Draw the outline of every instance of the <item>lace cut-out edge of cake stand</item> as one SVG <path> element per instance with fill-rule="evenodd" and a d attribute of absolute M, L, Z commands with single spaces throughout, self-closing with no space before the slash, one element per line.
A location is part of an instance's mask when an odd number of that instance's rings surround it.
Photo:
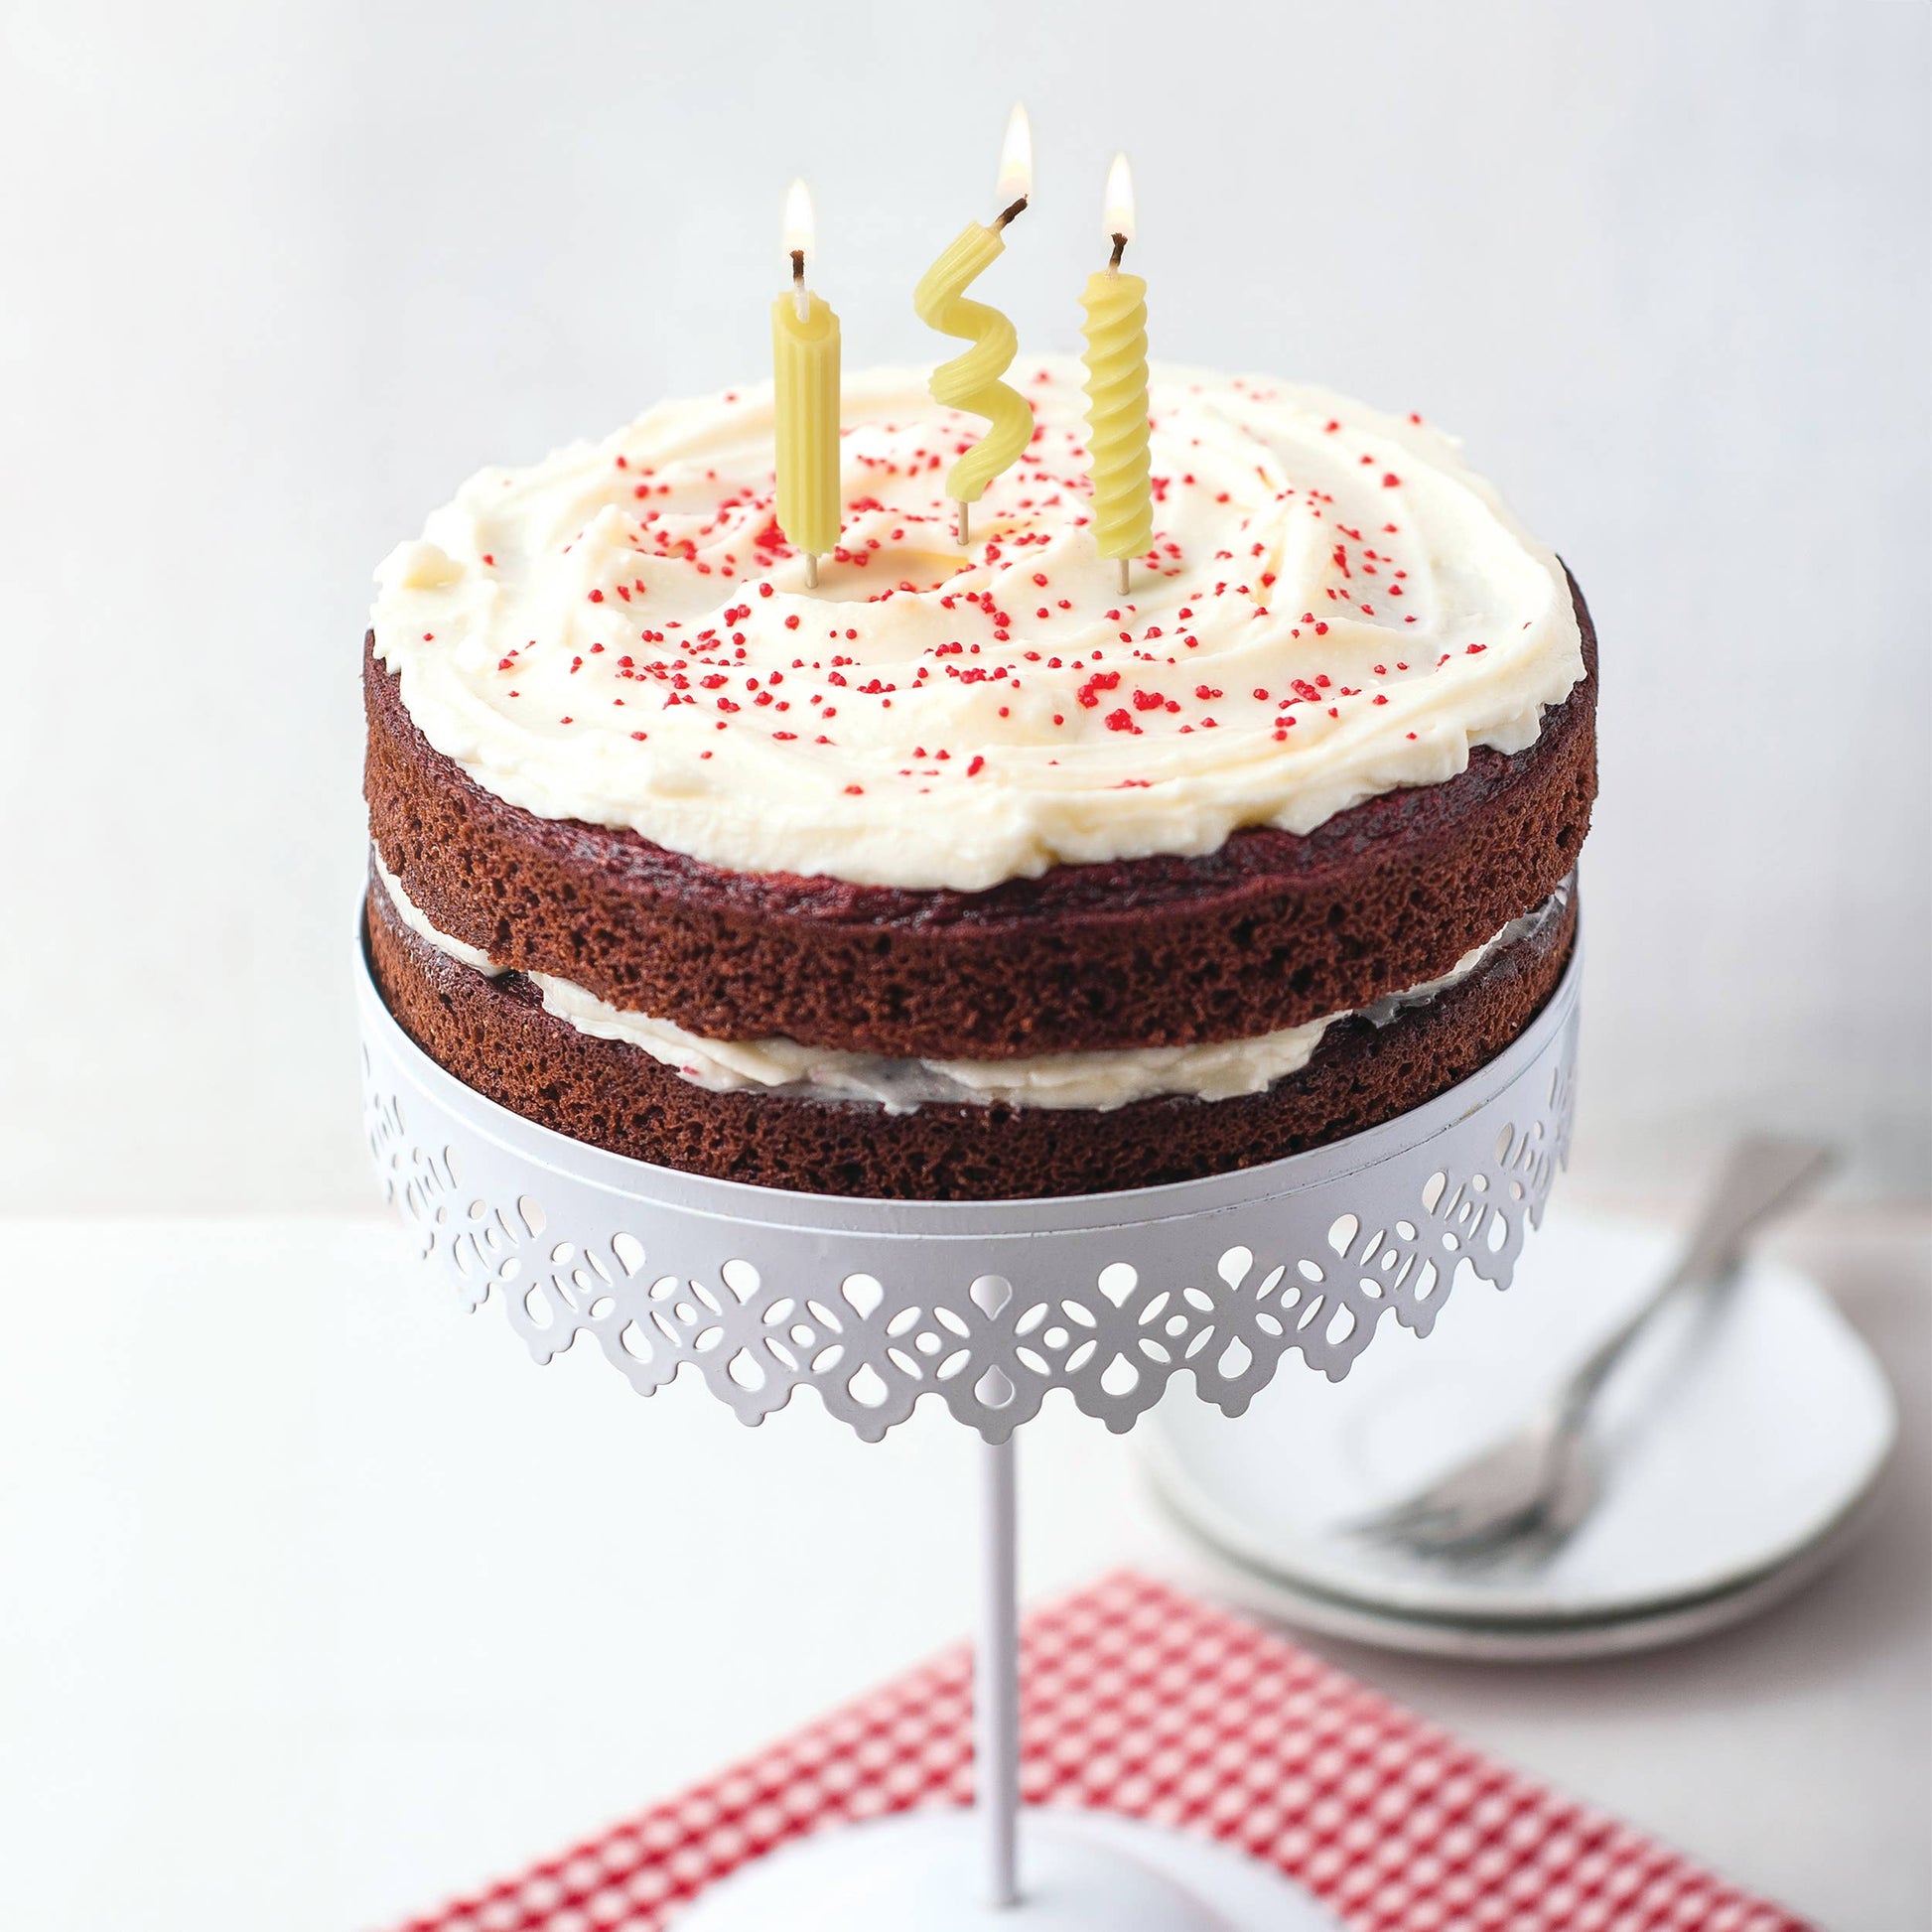
<path fill-rule="evenodd" d="M 895 1201 L 790 1192 L 689 1173 L 594 1149 L 522 1118 L 454 1079 L 404 1034 L 380 1000 L 358 932 L 356 963 L 368 1145 L 387 1195 L 472 1311 L 495 1295 L 533 1357 L 542 1364 L 587 1334 L 639 1394 L 652 1394 L 688 1365 L 750 1425 L 810 1386 L 833 1416 L 874 1442 L 931 1395 L 990 1443 L 1004 1443 L 1056 1387 L 1114 1432 L 1127 1431 L 1184 1371 L 1201 1399 L 1239 1416 L 1290 1351 L 1339 1381 L 1387 1316 L 1421 1335 L 1431 1329 L 1462 1268 L 1501 1290 L 1568 1155 L 1580 1011 L 1581 941 L 1548 1003 L 1505 1052 L 1434 1100 L 1376 1128 L 1274 1163 L 1185 1182 L 1099 1195 L 972 1203 Z"/>

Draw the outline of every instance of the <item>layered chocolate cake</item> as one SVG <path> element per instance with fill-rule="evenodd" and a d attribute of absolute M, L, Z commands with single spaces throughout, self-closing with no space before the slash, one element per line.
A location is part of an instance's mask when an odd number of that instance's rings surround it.
<path fill-rule="evenodd" d="M 1512 1041 L 1556 987 L 1575 940 L 1574 869 L 1594 793 L 1594 638 L 1578 589 L 1438 432 L 1309 388 L 1174 373 L 1152 388 L 1155 541 L 1124 594 L 1092 541 L 1077 367 L 1027 364 L 1034 443 L 975 508 L 972 548 L 957 545 L 943 475 L 975 426 L 931 402 L 911 372 L 846 382 L 843 537 L 813 588 L 774 522 L 769 390 L 667 406 L 528 470 L 485 470 L 383 564 L 364 663 L 372 849 L 366 929 L 376 981 L 399 1024 L 450 1072 L 508 1108 L 585 1142 L 656 1163 L 777 1187 L 893 1197 L 993 1198 L 1138 1187 L 1277 1159 L 1389 1119 L 1463 1079 Z"/>

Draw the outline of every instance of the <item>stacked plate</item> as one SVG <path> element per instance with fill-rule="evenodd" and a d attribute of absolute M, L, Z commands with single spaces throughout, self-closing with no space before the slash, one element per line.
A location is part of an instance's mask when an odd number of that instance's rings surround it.
<path fill-rule="evenodd" d="M 1675 1257 L 1675 1237 L 1666 1228 L 1557 1211 L 1530 1238 L 1507 1296 L 1464 1280 L 1426 1340 L 1388 1324 L 1340 1385 L 1286 1371 L 1234 1422 L 1182 1394 L 1163 1404 L 1138 1431 L 1156 1487 L 1181 1531 L 1196 1578 L 1242 1605 L 1314 1630 L 1410 1651 L 1527 1661 L 1608 1654 L 1671 1642 L 1732 1623 L 1779 1599 L 1831 1562 L 1858 1531 L 1897 1430 L 1892 1394 L 1872 1354 L 1814 1282 L 1786 1266 L 1753 1260 L 1728 1288 L 1689 1298 L 1663 1314 L 1599 1399 L 1595 1429 L 1605 1478 L 1598 1506 L 1560 1550 L 1475 1568 L 1409 1556 L 1358 1535 L 1350 1526 L 1408 1495 L 1508 1429 L 1634 1306 Z"/>

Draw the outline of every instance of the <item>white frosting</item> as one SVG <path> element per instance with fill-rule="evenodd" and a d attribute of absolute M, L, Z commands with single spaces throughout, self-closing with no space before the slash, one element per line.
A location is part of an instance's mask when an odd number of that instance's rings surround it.
<path fill-rule="evenodd" d="M 546 1011 L 588 1035 L 629 1043 L 709 1091 L 763 1091 L 796 1097 L 874 1102 L 892 1113 L 909 1113 L 922 1104 L 944 1102 L 1104 1111 L 1163 1095 L 1213 1101 L 1256 1093 L 1306 1066 L 1328 1028 L 1351 1016 L 1344 1013 L 1248 1038 L 1185 1046 L 1074 1051 L 989 1061 L 899 1058 L 805 1045 L 781 1036 L 742 1042 L 711 1039 L 650 1016 L 616 1008 L 571 980 L 530 972 Z M 1425 1003 L 1470 975 L 1495 951 L 1527 935 L 1565 901 L 1564 891 L 1462 956 L 1447 975 L 1378 1001 L 1365 1016 L 1381 1026 L 1407 1007 Z M 377 854 L 373 862 L 404 923 L 433 947 L 491 977 L 503 970 L 478 949 L 437 931 Z"/>
<path fill-rule="evenodd" d="M 371 859 L 404 925 L 435 949 L 487 977 L 496 977 L 506 970 L 494 963 L 484 951 L 457 938 L 441 933 L 407 894 L 400 882 L 372 846 Z"/>
<path fill-rule="evenodd" d="M 826 875 L 863 884 L 975 891 L 1062 863 L 1212 851 L 1237 826 L 1268 823 L 1303 833 L 1365 796 L 1452 777 L 1476 744 L 1521 751 L 1583 673 L 1578 621 L 1558 559 L 1529 537 L 1444 435 L 1317 390 L 1171 370 L 1152 385 L 1156 545 L 1124 600 L 1092 540 L 1078 364 L 1053 359 L 1017 365 L 1039 426 L 1030 451 L 975 506 L 973 553 L 955 547 L 943 474 L 973 423 L 930 402 L 921 373 L 886 370 L 848 378 L 844 398 L 845 545 L 825 561 L 816 594 L 774 526 L 770 388 L 659 406 L 603 442 L 578 444 L 525 471 L 484 470 L 380 567 L 375 645 L 426 739 L 493 793 L 539 815 L 630 827 L 663 846 L 733 870 Z"/>

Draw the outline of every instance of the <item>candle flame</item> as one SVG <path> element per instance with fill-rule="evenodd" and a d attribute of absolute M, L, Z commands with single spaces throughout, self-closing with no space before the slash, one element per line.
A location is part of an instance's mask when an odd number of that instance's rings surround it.
<path fill-rule="evenodd" d="M 1034 170 L 1033 140 L 1029 118 L 1023 104 L 1016 103 L 1009 120 L 1003 145 L 998 182 L 998 198 L 1004 205 L 1031 196 Z"/>
<path fill-rule="evenodd" d="M 1131 172 L 1127 156 L 1120 152 L 1114 158 L 1107 177 L 1104 201 L 1103 230 L 1110 238 L 1121 237 L 1131 240 L 1135 237 L 1135 199 Z"/>
<path fill-rule="evenodd" d="M 812 203 L 806 186 L 802 180 L 793 180 L 786 197 L 783 220 L 783 249 L 788 254 L 801 251 L 810 252 L 815 244 L 815 226 Z"/>

